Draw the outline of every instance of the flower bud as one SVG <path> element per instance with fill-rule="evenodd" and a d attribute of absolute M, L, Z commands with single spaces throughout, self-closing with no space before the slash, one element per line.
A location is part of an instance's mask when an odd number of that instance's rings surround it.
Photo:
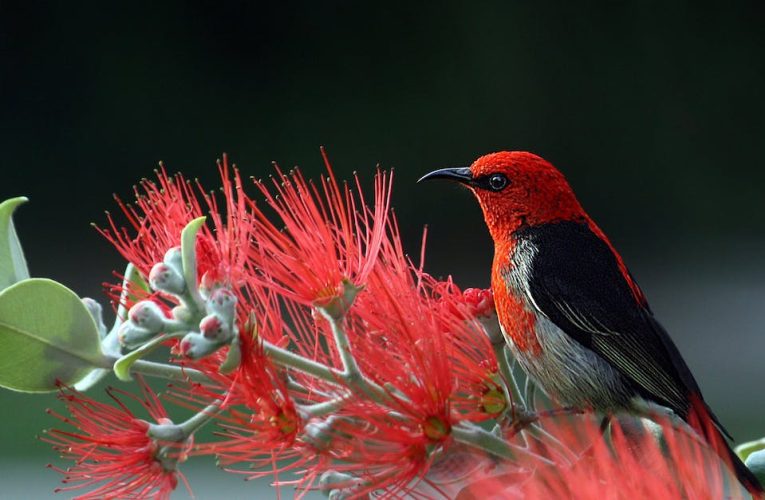
<path fill-rule="evenodd" d="M 182 275 L 173 267 L 163 262 L 158 263 L 153 266 L 149 275 L 149 283 L 152 289 L 168 293 L 174 295 L 181 295 L 185 290 L 185 282 Z"/>
<path fill-rule="evenodd" d="M 175 246 L 177 247 L 173 247 L 166 252 L 163 258 L 163 262 L 172 268 L 181 275 L 183 275 L 182 250 L 180 246 Z"/>
<path fill-rule="evenodd" d="M 177 305 L 172 310 L 172 317 L 179 321 L 186 323 L 190 322 L 192 319 L 192 313 L 187 307 L 182 305 Z"/>
<path fill-rule="evenodd" d="M 139 346 L 151 339 L 156 333 L 136 325 L 131 322 L 125 322 L 120 327 L 117 334 L 118 340 L 121 346 L 131 349 Z"/>
<path fill-rule="evenodd" d="M 224 288 L 218 288 L 212 292 L 207 302 L 207 308 L 209 312 L 219 314 L 228 322 L 233 323 L 235 315 L 235 311 L 237 300 L 236 295 L 228 289 Z"/>
<path fill-rule="evenodd" d="M 210 297 L 216 290 L 225 286 L 225 284 L 221 281 L 216 278 L 217 273 L 213 273 L 208 271 L 203 274 L 200 280 L 199 285 L 199 291 L 201 296 L 207 301 Z"/>
<path fill-rule="evenodd" d="M 463 291 L 463 298 L 465 302 L 470 308 L 471 312 L 475 317 L 490 316 L 495 314 L 495 305 L 492 291 L 488 289 L 468 288 Z"/>
<path fill-rule="evenodd" d="M 131 323 L 153 333 L 159 333 L 164 327 L 166 319 L 164 314 L 160 307 L 154 302 L 150 300 L 144 300 L 131 307 L 128 313 L 128 317 Z"/>
<path fill-rule="evenodd" d="M 198 359 L 208 355 L 216 351 L 222 344 L 205 338 L 201 333 L 195 332 L 189 332 L 182 340 L 180 344 L 180 351 L 183 356 L 193 359 Z"/>
<path fill-rule="evenodd" d="M 210 340 L 218 342 L 224 342 L 228 340 L 232 337 L 232 330 L 229 322 L 228 322 L 218 314 L 213 313 L 203 318 L 199 325 L 200 331 L 204 337 Z"/>

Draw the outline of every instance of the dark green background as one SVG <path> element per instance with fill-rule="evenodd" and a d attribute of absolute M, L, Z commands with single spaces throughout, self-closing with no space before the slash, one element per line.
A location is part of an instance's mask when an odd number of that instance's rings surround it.
<path fill-rule="evenodd" d="M 322 173 L 318 145 L 326 145 L 337 171 L 347 177 L 353 169 L 370 182 L 376 164 L 397 169 L 394 203 L 410 251 L 417 252 L 422 225 L 430 224 L 428 269 L 437 275 L 453 274 L 462 285 L 487 286 L 492 250 L 477 207 L 466 193 L 446 184 L 416 185 L 413 181 L 432 168 L 467 165 L 480 154 L 503 149 L 527 149 L 545 156 L 565 172 L 585 205 L 620 250 L 700 380 L 709 401 L 739 439 L 765 435 L 765 393 L 763 389 L 765 345 L 765 232 L 763 143 L 765 139 L 765 4 L 758 1 L 703 6 L 697 2 L 527 2 L 365 3 L 348 1 L 281 3 L 158 2 L 113 4 L 106 2 L 0 3 L 0 197 L 28 195 L 32 202 L 18 211 L 17 223 L 33 275 L 56 278 L 82 294 L 102 298 L 100 284 L 125 265 L 87 223 L 105 221 L 101 210 L 114 208 L 111 192 L 129 198 L 132 183 L 152 172 L 157 160 L 215 187 L 214 160 L 226 150 L 247 175 L 267 175 L 272 159 L 287 167 L 297 164 L 311 177 Z M 52 456 L 32 436 L 51 421 L 40 411 L 52 398 L 1 393 L 0 404 L 5 407 L 0 442 L 4 461 L 23 453 L 42 465 Z"/>

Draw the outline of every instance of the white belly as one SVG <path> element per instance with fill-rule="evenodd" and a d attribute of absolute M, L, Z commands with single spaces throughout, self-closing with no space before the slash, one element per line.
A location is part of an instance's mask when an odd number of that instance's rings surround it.
<path fill-rule="evenodd" d="M 535 329 L 535 334 L 542 351 L 537 354 L 518 351 L 509 336 L 504 336 L 519 363 L 546 394 L 563 405 L 581 408 L 590 408 L 605 412 L 630 408 L 632 399 L 637 395 L 623 376 L 602 358 L 573 339 L 546 318 L 538 314 Z"/>
<path fill-rule="evenodd" d="M 506 340 L 522 367 L 550 397 L 565 405 L 581 408 L 590 408 L 605 412 L 629 408 L 631 401 L 637 394 L 626 379 L 604 359 L 569 336 L 543 315 L 534 302 L 528 286 L 531 274 L 531 266 L 538 249 L 529 240 L 519 240 L 511 257 L 511 264 L 502 277 L 509 293 L 516 297 L 535 318 L 534 333 L 542 352 L 520 351 L 513 343 L 511 337 L 503 332 Z"/>

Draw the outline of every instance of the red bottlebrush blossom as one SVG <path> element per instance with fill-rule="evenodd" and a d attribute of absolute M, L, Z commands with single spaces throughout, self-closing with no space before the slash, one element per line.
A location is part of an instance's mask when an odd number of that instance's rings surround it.
<path fill-rule="evenodd" d="M 375 265 L 384 236 L 389 209 L 391 176 L 381 173 L 376 175 L 373 207 L 368 207 L 359 183 L 356 178 L 356 195 L 348 185 L 338 184 L 326 155 L 322 149 L 328 176 L 322 179 L 319 187 L 304 178 L 297 169 L 288 176 L 278 169 L 271 187 L 259 181 L 257 185 L 280 220 L 278 225 L 274 224 L 256 206 L 253 213 L 256 220 L 256 238 L 249 254 L 251 264 L 260 276 L 260 282 L 291 300 L 310 306 L 324 304 L 341 295 L 344 279 L 361 286 Z"/>
<path fill-rule="evenodd" d="M 252 335 L 252 329 L 248 332 L 243 332 L 240 336 L 242 358 L 231 385 L 228 404 L 232 406 L 237 405 L 245 407 L 247 411 L 231 410 L 232 419 L 242 427 L 257 435 L 260 445 L 259 449 L 250 449 L 249 453 L 265 450 L 269 451 L 274 447 L 289 445 L 294 441 L 296 433 L 301 429 L 301 422 L 283 377 L 266 355 L 258 338 Z"/>
<path fill-rule="evenodd" d="M 111 214 L 107 213 L 109 228 L 95 227 L 109 242 L 113 244 L 124 258 L 135 266 L 144 276 L 148 276 L 153 265 L 162 261 L 164 255 L 169 249 L 180 245 L 181 232 L 189 222 L 203 215 L 202 208 L 195 194 L 193 186 L 180 174 L 170 177 L 161 164 L 157 173 L 157 183 L 144 178 L 134 189 L 135 205 L 123 202 L 119 197 L 114 196 L 135 235 L 132 237 L 128 229 L 119 226 Z"/>
<path fill-rule="evenodd" d="M 112 216 L 108 215 L 109 228 L 96 228 L 105 238 L 113 244 L 126 260 L 135 266 L 147 278 L 153 265 L 162 261 L 167 250 L 180 245 L 181 233 L 188 223 L 197 218 L 206 215 L 210 218 L 213 231 L 204 226 L 197 237 L 196 249 L 199 279 L 210 283 L 221 282 L 239 286 L 245 273 L 246 247 L 252 236 L 252 219 L 249 209 L 251 202 L 242 191 L 242 183 L 238 170 L 233 169 L 233 176 L 225 154 L 218 166 L 222 182 L 223 205 L 219 204 L 215 196 L 207 192 L 198 184 L 194 186 L 179 173 L 169 177 L 163 165 L 157 172 L 157 181 L 143 179 L 135 189 L 135 205 L 124 203 L 120 198 L 116 199 L 132 230 L 119 226 Z"/>
<path fill-rule="evenodd" d="M 142 393 L 140 397 L 114 389 L 107 391 L 117 406 L 97 402 L 69 388 L 62 388 L 59 397 L 66 405 L 71 418 L 49 411 L 56 418 L 75 427 L 76 431 L 53 429 L 42 439 L 51 444 L 64 458 L 74 460 L 76 464 L 66 469 L 50 466 L 65 475 L 63 482 L 68 485 L 57 490 L 68 492 L 85 488 L 94 488 L 78 496 L 79 499 L 116 498 L 167 498 L 176 487 L 179 476 L 185 484 L 185 477 L 174 468 L 176 464 L 184 459 L 185 448 L 178 443 L 159 442 L 148 435 L 150 423 L 137 417 L 114 393 L 119 393 L 138 402 L 158 424 L 170 423 L 163 407 L 154 393 L 143 381 L 139 380 Z"/>
<path fill-rule="evenodd" d="M 396 496 L 410 492 L 427 473 L 437 450 L 443 451 L 450 445 L 452 425 L 471 416 L 478 421 L 495 415 L 505 408 L 486 413 L 480 402 L 487 388 L 499 389 L 499 385 L 490 376 L 496 372 L 496 360 L 484 332 L 473 318 L 474 305 L 452 284 L 441 284 L 414 267 L 404 255 L 395 221 L 392 217 L 388 234 L 382 245 L 378 264 L 368 276 L 364 288 L 346 317 L 343 326 L 347 330 L 355 358 L 364 374 L 385 391 L 385 405 L 371 398 L 354 395 L 338 414 L 341 418 L 333 422 L 328 439 L 331 444 L 325 452 L 338 461 L 333 467 L 336 471 L 353 474 L 359 479 L 348 486 L 355 496 L 376 491 Z M 467 373 L 474 384 L 462 384 L 457 378 Z M 466 352 L 456 352 L 473 341 L 476 346 Z"/>

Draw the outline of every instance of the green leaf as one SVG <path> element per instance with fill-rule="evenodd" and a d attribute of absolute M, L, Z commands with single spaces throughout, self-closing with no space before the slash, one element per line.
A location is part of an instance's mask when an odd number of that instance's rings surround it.
<path fill-rule="evenodd" d="M 197 283 L 197 263 L 195 247 L 197 234 L 204 225 L 206 217 L 202 216 L 189 222 L 182 232 L 181 237 L 181 245 L 183 274 L 187 289 L 194 299 L 196 304 L 202 304 L 203 302 L 198 290 Z"/>
<path fill-rule="evenodd" d="M 239 344 L 238 337 L 234 337 L 234 338 L 229 346 L 229 350 L 227 354 L 226 358 L 219 368 L 219 374 L 228 375 L 237 369 L 241 361 L 241 349 Z"/>
<path fill-rule="evenodd" d="M 181 334 L 164 334 L 156 337 L 129 353 L 124 355 L 117 360 L 114 365 L 113 370 L 118 379 L 122 381 L 131 381 L 132 379 L 130 372 L 132 365 L 139 359 L 150 353 L 162 344 L 166 340 L 179 337 Z"/>
<path fill-rule="evenodd" d="M 0 386 L 13 390 L 25 392 L 45 392 L 57 390 L 56 381 L 72 386 L 87 376 L 94 368 L 110 368 L 111 364 L 101 351 L 97 326 L 86 307 L 75 293 L 57 282 L 48 279 L 34 278 L 19 282 L 0 292 Z"/>
<path fill-rule="evenodd" d="M 4 289 L 17 282 L 29 278 L 29 275 L 25 258 L 15 230 L 12 218 L 13 213 L 18 206 L 28 201 L 27 197 L 18 197 L 3 201 L 0 205 L 0 290 Z"/>
<path fill-rule="evenodd" d="M 736 446 L 735 451 L 741 460 L 745 462 L 750 454 L 765 449 L 765 437 L 758 440 L 755 440 L 740 444 L 741 445 Z"/>

